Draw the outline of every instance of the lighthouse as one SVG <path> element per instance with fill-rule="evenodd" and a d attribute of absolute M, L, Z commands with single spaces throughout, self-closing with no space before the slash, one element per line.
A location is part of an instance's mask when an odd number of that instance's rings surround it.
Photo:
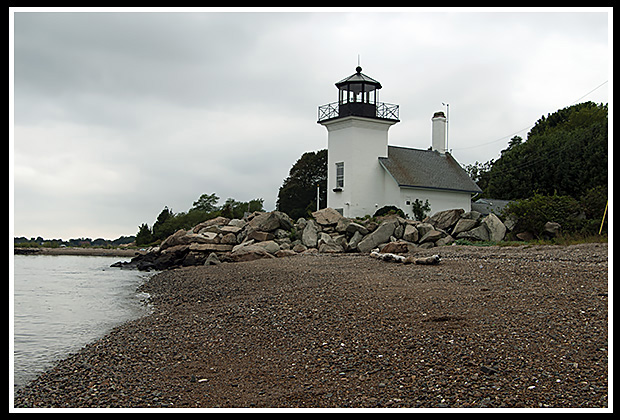
<path fill-rule="evenodd" d="M 374 214 L 386 201 L 384 184 L 386 172 L 382 167 L 378 158 L 388 158 L 388 131 L 391 126 L 399 122 L 399 106 L 378 101 L 378 92 L 382 87 L 380 82 L 362 73 L 362 69 L 359 65 L 354 74 L 334 84 L 338 90 L 338 101 L 318 107 L 318 123 L 326 127 L 328 134 L 328 169 L 327 206 L 336 210 L 346 217 L 361 217 Z"/>

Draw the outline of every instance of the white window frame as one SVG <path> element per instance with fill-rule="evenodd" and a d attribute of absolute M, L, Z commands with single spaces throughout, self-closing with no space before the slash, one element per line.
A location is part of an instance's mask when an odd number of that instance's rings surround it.
<path fill-rule="evenodd" d="M 338 188 L 343 188 L 344 186 L 344 162 L 338 162 L 334 165 L 336 165 L 336 183 L 335 187 Z"/>

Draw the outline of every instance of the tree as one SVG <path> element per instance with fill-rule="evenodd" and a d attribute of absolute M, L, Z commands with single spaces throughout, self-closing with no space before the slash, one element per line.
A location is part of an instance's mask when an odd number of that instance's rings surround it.
<path fill-rule="evenodd" d="M 416 198 L 412 205 L 412 210 L 414 214 L 415 220 L 421 221 L 427 216 L 431 209 L 431 207 L 428 199 L 426 199 L 424 203 L 420 200 Z"/>
<path fill-rule="evenodd" d="M 241 202 L 237 201 L 232 198 L 228 198 L 224 204 L 221 209 L 221 216 L 233 219 L 239 219 L 243 218 L 245 212 L 250 213 L 256 211 L 263 211 L 263 204 L 264 200 L 261 198 L 255 199 L 248 202 Z"/>
<path fill-rule="evenodd" d="M 148 226 L 148 224 L 144 223 L 139 227 L 139 230 L 135 238 L 136 245 L 140 246 L 145 245 L 147 245 L 153 242 L 153 237 L 151 229 Z"/>
<path fill-rule="evenodd" d="M 276 205 L 277 209 L 288 214 L 291 218 L 296 219 L 300 217 L 306 217 L 309 212 L 316 210 L 317 206 L 317 186 L 319 189 L 320 208 L 325 207 L 327 202 L 327 148 L 316 152 L 307 152 L 302 155 L 293 166 L 289 172 L 289 176 L 284 181 L 279 190 L 277 203 Z"/>
<path fill-rule="evenodd" d="M 152 230 L 154 240 L 160 239 L 162 240 L 174 232 L 173 227 L 170 226 L 171 222 L 174 218 L 174 213 L 166 206 L 160 213 L 157 218 L 156 222 L 154 224 Z"/>
<path fill-rule="evenodd" d="M 218 209 L 217 205 L 216 205 L 220 198 L 214 193 L 210 194 L 205 193 L 200 196 L 198 200 L 193 203 L 193 209 L 199 210 L 208 213 L 212 212 Z"/>
<path fill-rule="evenodd" d="M 590 189 L 607 184 L 608 135 L 607 130 L 607 105 L 586 102 L 561 109 L 552 114 L 541 117 L 530 131 L 525 142 L 516 137 L 511 140 L 507 149 L 502 150 L 500 158 L 494 162 L 487 175 L 489 179 L 483 187 L 483 196 L 511 200 L 531 197 L 536 193 L 547 195 L 567 195 L 578 199 Z"/>

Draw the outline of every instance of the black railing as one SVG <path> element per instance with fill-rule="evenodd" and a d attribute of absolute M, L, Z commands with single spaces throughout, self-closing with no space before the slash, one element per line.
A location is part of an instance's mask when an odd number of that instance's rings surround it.
<path fill-rule="evenodd" d="M 376 111 L 371 115 L 368 114 L 368 108 L 371 104 L 364 103 L 365 106 L 363 110 L 356 111 L 357 107 L 354 105 L 363 105 L 360 103 L 350 102 L 352 103 L 339 104 L 339 102 L 335 102 L 324 105 L 318 107 L 318 122 L 325 121 L 331 119 L 352 115 L 392 120 L 399 121 L 399 105 L 379 102 L 376 105 Z"/>

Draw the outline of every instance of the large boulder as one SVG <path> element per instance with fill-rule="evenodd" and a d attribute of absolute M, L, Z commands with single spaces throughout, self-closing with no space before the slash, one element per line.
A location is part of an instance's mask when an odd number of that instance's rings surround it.
<path fill-rule="evenodd" d="M 314 212 L 312 214 L 318 224 L 323 226 L 330 225 L 337 225 L 338 223 L 343 217 L 339 212 L 333 209 L 328 207 Z"/>
<path fill-rule="evenodd" d="M 436 213 L 428 219 L 428 223 L 431 223 L 435 228 L 439 229 L 446 230 L 455 225 L 459 220 L 464 211 L 463 209 L 452 209 L 450 210 L 441 211 Z"/>
<path fill-rule="evenodd" d="M 443 231 L 433 229 L 425 234 L 420 240 L 420 243 L 432 242 L 436 242 L 438 240 L 447 236 L 447 234 Z"/>
<path fill-rule="evenodd" d="M 384 222 L 380 225 L 371 233 L 364 237 L 364 239 L 359 243 L 357 247 L 360 252 L 365 253 L 369 252 L 380 244 L 388 242 L 393 234 L 395 229 L 399 224 L 397 220 L 393 219 Z"/>
<path fill-rule="evenodd" d="M 459 233 L 468 231 L 476 227 L 477 223 L 478 223 L 476 219 L 472 219 L 463 218 L 458 221 L 453 229 L 452 234 L 454 236 L 458 235 Z"/>
<path fill-rule="evenodd" d="M 497 242 L 503 240 L 506 232 L 506 228 L 502 221 L 499 218 L 499 217 L 492 213 L 483 218 L 480 224 L 486 226 L 489 232 L 489 240 Z"/>
<path fill-rule="evenodd" d="M 308 220 L 302 233 L 302 238 L 301 238 L 303 245 L 309 248 L 317 248 L 318 234 L 319 228 L 314 220 Z"/>
<path fill-rule="evenodd" d="M 462 232 L 457 235 L 457 239 L 467 239 L 477 241 L 487 241 L 490 239 L 489 232 L 486 226 L 481 225 L 477 227 L 468 231 Z"/>
<path fill-rule="evenodd" d="M 266 232 L 274 231 L 276 229 L 280 227 L 280 218 L 273 212 L 269 212 L 265 213 L 261 213 L 255 216 L 250 220 L 249 225 L 252 230 Z"/>
<path fill-rule="evenodd" d="M 407 224 L 404 229 L 402 239 L 409 242 L 417 242 L 419 238 L 419 233 L 417 229 L 414 225 L 408 224 Z"/>

